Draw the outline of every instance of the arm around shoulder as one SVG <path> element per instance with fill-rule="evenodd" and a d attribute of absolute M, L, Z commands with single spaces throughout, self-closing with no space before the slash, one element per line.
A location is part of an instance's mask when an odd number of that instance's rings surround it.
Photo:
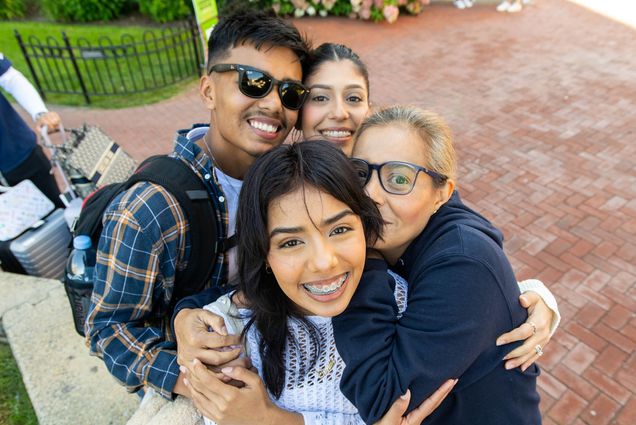
<path fill-rule="evenodd" d="M 461 376 L 483 351 L 494 345 L 498 329 L 484 324 L 482 317 L 500 317 L 510 319 L 506 302 L 493 303 L 493 299 L 501 298 L 497 279 L 484 264 L 457 255 L 439 260 L 418 272 L 414 281 L 410 281 L 408 307 L 398 321 L 391 286 L 381 282 L 381 276 L 376 276 L 373 285 L 363 280 L 348 309 L 334 320 L 334 332 L 338 349 L 346 364 L 341 386 L 342 391 L 358 408 L 365 422 L 374 422 L 380 419 L 396 399 L 410 389 L 413 395 L 409 405 L 409 411 L 417 406 L 447 380 Z M 473 290 L 465 285 L 479 281 L 479 290 Z"/>

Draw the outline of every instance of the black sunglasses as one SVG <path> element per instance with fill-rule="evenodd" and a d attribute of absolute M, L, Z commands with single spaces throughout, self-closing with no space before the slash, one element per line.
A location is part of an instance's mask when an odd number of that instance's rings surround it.
<path fill-rule="evenodd" d="M 222 73 L 236 70 L 239 74 L 238 85 L 240 91 L 246 96 L 252 98 L 262 98 L 268 95 L 274 85 L 278 85 L 278 92 L 282 105 L 291 110 L 297 110 L 301 108 L 309 92 L 309 91 L 301 82 L 292 80 L 277 80 L 265 72 L 249 66 L 237 64 L 216 64 L 210 68 L 208 74 L 215 72 Z"/>
<path fill-rule="evenodd" d="M 443 183 L 448 177 L 418 165 L 399 161 L 391 161 L 380 164 L 371 164 L 364 160 L 352 157 L 351 161 L 363 187 L 370 181 L 373 170 L 378 171 L 379 180 L 382 187 L 388 193 L 399 195 L 408 195 L 413 189 L 419 172 L 423 172 L 431 177 L 437 183 Z"/>

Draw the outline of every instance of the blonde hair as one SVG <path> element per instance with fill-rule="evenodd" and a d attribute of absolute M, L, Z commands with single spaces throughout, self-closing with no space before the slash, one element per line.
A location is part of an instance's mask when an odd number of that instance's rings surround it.
<path fill-rule="evenodd" d="M 376 127 L 384 127 L 394 124 L 403 125 L 417 134 L 425 145 L 428 157 L 426 168 L 446 176 L 450 179 L 455 180 L 456 174 L 456 157 L 450 129 L 440 115 L 414 106 L 407 106 L 395 105 L 378 110 L 365 119 L 355 134 L 355 143 L 366 130 Z M 440 186 L 445 185 L 441 182 Z"/>

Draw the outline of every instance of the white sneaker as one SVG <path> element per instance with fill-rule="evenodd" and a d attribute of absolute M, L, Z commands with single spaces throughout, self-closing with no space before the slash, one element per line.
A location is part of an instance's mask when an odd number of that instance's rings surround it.
<path fill-rule="evenodd" d="M 454 0 L 453 3 L 454 4 L 456 8 L 460 9 L 464 9 L 466 8 L 466 4 L 465 4 L 464 0 Z"/>
<path fill-rule="evenodd" d="M 508 13 L 515 13 L 520 12 L 523 8 L 521 2 L 517 2 L 513 4 L 509 6 L 509 7 L 507 10 Z"/>
<path fill-rule="evenodd" d="M 496 10 L 499 12 L 507 12 L 511 5 L 511 3 L 506 0 L 505 0 L 497 6 Z"/>

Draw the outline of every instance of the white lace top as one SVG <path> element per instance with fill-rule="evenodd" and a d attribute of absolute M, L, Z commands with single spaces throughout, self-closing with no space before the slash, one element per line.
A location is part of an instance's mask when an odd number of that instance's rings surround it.
<path fill-rule="evenodd" d="M 306 371 L 301 370 L 309 365 L 313 353 L 317 352 L 317 347 L 314 347 L 308 332 L 302 324 L 290 318 L 288 325 L 291 333 L 297 341 L 297 345 L 288 342 L 286 346 L 286 369 L 285 384 L 280 398 L 276 399 L 270 396 L 276 405 L 286 410 L 302 413 L 306 425 L 355 425 L 364 423 L 357 413 L 357 409 L 351 403 L 340 391 L 339 385 L 345 365 L 336 348 L 331 318 L 311 316 L 306 318 L 317 328 L 319 334 L 320 354 L 314 366 Z M 262 361 L 260 357 L 258 347 L 260 336 L 255 327 L 251 327 L 247 335 L 246 345 L 254 366 L 262 377 Z M 396 280 L 395 295 L 400 316 L 405 311 L 407 299 L 407 282 L 396 274 L 389 272 Z M 216 423 L 205 417 L 205 425 L 213 425 Z M 242 316 L 249 315 L 249 310 L 240 310 Z"/>

